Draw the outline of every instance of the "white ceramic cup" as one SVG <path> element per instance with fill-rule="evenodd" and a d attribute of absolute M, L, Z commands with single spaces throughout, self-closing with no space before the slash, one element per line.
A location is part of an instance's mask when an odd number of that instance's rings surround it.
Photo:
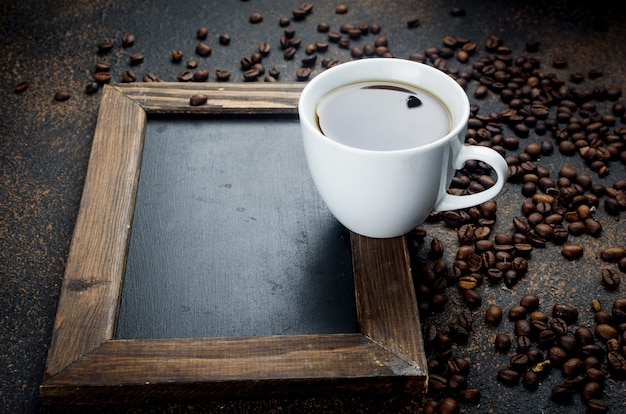
<path fill-rule="evenodd" d="M 349 230 L 362 235 L 375 238 L 388 238 L 403 235 L 423 223 L 432 211 L 445 211 L 471 207 L 494 198 L 504 186 L 508 173 L 508 166 L 500 154 L 488 147 L 464 145 L 470 109 L 467 95 L 457 82 L 441 71 L 427 65 L 407 60 L 387 58 L 376 58 L 343 63 L 317 75 L 303 89 L 298 106 L 302 137 L 307 163 L 315 185 L 332 214 Z M 438 98 L 448 110 L 451 118 L 449 133 L 428 144 L 408 149 L 385 151 L 366 150 L 342 144 L 323 135 L 318 126 L 316 113 L 319 102 L 329 93 L 343 86 L 369 81 L 398 82 L 424 90 Z M 469 160 L 484 161 L 495 170 L 497 177 L 495 185 L 479 193 L 459 196 L 449 194 L 447 190 L 454 175 Z"/>

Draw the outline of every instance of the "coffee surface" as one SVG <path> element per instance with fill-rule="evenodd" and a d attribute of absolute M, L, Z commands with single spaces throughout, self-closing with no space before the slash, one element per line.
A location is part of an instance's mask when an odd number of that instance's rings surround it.
<path fill-rule="evenodd" d="M 436 97 L 420 89 L 405 84 L 379 81 L 358 83 L 339 88 L 326 95 L 319 103 L 317 109 L 318 124 L 322 133 L 329 138 L 345 145 L 366 150 L 381 151 L 402 150 L 422 146 L 438 140 L 448 134 L 451 122 L 448 110 Z"/>

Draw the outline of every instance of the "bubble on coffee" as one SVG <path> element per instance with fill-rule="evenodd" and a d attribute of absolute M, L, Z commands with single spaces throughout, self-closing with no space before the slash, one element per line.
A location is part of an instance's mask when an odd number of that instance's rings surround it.
<path fill-rule="evenodd" d="M 405 84 L 389 82 L 361 82 L 335 89 L 322 98 L 317 107 L 317 120 L 319 129 L 325 136 L 342 144 L 361 149 L 377 151 L 386 151 L 401 150 L 423 146 L 442 138 L 449 133 L 451 125 L 450 115 L 446 107 L 433 95 L 421 89 Z"/>

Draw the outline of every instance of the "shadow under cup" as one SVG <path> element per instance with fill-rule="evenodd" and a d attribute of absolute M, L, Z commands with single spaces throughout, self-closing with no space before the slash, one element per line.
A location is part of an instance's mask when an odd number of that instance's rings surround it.
<path fill-rule="evenodd" d="M 319 74 L 308 83 L 301 94 L 298 106 L 303 143 L 308 166 L 317 189 L 333 215 L 345 226 L 354 232 L 368 237 L 385 238 L 403 235 L 422 223 L 433 210 L 449 210 L 477 205 L 497 195 L 506 180 L 508 168 L 503 158 L 495 151 L 489 148 L 464 146 L 469 110 L 469 101 L 465 92 L 457 82 L 441 71 L 427 65 L 407 60 L 395 59 L 368 59 L 344 63 Z M 450 116 L 449 132 L 440 138 L 421 146 L 394 150 L 370 150 L 347 145 L 325 136 L 320 130 L 317 117 L 318 105 L 328 94 L 340 88 L 363 82 L 373 82 L 403 84 L 431 94 L 444 105 Z M 447 195 L 447 189 L 457 169 L 470 159 L 482 160 L 493 167 L 499 177 L 495 185 L 482 193 L 464 196 Z"/>

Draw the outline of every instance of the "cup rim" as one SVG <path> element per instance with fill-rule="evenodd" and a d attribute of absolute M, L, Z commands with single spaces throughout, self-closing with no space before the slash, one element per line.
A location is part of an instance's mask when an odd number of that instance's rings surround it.
<path fill-rule="evenodd" d="M 449 75 L 438 69 L 426 64 L 405 59 L 387 58 L 372 58 L 368 59 L 346 62 L 325 70 L 317 75 L 304 86 L 298 101 L 298 110 L 300 122 L 305 124 L 308 129 L 312 130 L 317 139 L 322 139 L 328 144 L 342 149 L 359 153 L 376 154 L 395 154 L 428 151 L 426 150 L 443 145 L 458 135 L 466 128 L 470 113 L 470 106 L 469 99 L 464 89 L 453 79 Z M 412 66 L 428 73 L 449 84 L 463 100 L 461 112 L 456 117 L 450 112 L 452 127 L 446 135 L 427 144 L 409 148 L 390 150 L 379 150 L 365 149 L 351 146 L 326 137 L 315 125 L 310 115 L 310 110 L 315 114 L 318 98 L 315 103 L 305 101 L 309 95 L 314 93 L 319 84 L 339 71 L 354 71 L 358 73 L 359 66 L 387 66 L 390 65 L 399 65 Z M 365 81 L 365 79 L 355 79 L 353 81 L 333 87 L 321 94 L 322 97 L 334 89 Z M 432 93 L 427 87 L 413 84 L 404 80 L 388 79 L 390 81 L 406 83 L 420 88 Z M 443 99 L 435 94 L 439 100 Z M 452 112 L 448 106 L 447 111 Z M 380 80 L 385 80 L 383 75 Z"/>

